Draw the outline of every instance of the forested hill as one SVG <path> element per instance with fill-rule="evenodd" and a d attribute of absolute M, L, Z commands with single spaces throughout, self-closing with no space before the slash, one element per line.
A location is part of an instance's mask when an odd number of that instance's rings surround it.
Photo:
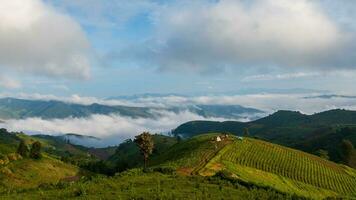
<path fill-rule="evenodd" d="M 230 132 L 238 135 L 243 133 L 245 128 L 249 128 L 249 132 L 253 135 L 259 136 L 265 138 L 273 138 L 276 136 L 282 136 L 286 134 L 289 136 L 295 135 L 294 132 L 298 132 L 298 134 L 309 133 L 307 132 L 317 127 L 324 126 L 339 125 L 356 125 L 356 111 L 352 111 L 337 109 L 309 115 L 294 111 L 278 111 L 266 117 L 253 121 L 249 122 L 227 121 L 223 122 L 207 121 L 194 121 L 188 122 L 177 127 L 172 133 L 177 134 L 187 137 L 190 137 L 198 134 L 210 132 L 217 132 L 221 131 Z M 294 129 L 291 133 L 289 128 Z M 274 130 L 278 127 L 279 131 Z"/>

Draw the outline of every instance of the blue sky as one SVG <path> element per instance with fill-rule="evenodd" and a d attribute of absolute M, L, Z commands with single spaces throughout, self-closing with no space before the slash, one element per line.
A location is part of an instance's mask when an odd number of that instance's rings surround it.
<path fill-rule="evenodd" d="M 102 97 L 142 93 L 172 93 L 191 94 L 232 93 L 251 88 L 280 89 L 303 88 L 321 90 L 328 90 L 334 93 L 353 93 L 356 82 L 355 76 L 356 60 L 356 26 L 354 21 L 356 8 L 356 4 L 347 0 L 334 1 L 328 0 L 307 1 L 309 0 L 257 0 L 251 1 L 235 0 L 205 1 L 111 0 L 104 1 L 90 0 L 14 0 L 1 6 L 0 21 L 0 51 L 0 68 L 3 72 L 0 76 L 0 92 L 9 94 L 24 93 L 52 94 L 62 96 L 68 96 L 73 94 Z"/>

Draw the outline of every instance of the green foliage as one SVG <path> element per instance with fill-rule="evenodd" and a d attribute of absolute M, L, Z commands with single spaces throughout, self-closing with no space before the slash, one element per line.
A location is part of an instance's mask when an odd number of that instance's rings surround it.
<path fill-rule="evenodd" d="M 92 161 L 78 165 L 83 169 L 88 170 L 95 173 L 102 174 L 110 176 L 114 175 L 116 172 L 116 171 L 115 167 L 110 164 L 111 163 L 104 161 L 101 160 L 97 161 Z"/>
<path fill-rule="evenodd" d="M 355 150 L 353 144 L 348 140 L 343 140 L 341 145 L 341 149 L 343 153 L 343 159 L 344 163 L 351 166 L 356 167 L 355 152 Z"/>
<path fill-rule="evenodd" d="M 316 155 L 324 159 L 329 160 L 329 158 L 328 151 L 322 149 L 318 149 L 320 150 L 316 151 Z"/>
<path fill-rule="evenodd" d="M 26 145 L 24 140 L 21 140 L 17 150 L 17 153 L 21 155 L 23 157 L 27 157 L 29 153 L 29 150 L 27 145 Z"/>
<path fill-rule="evenodd" d="M 143 132 L 143 133 L 137 136 L 135 136 L 135 140 L 134 141 L 138 146 L 139 147 L 144 159 L 144 167 L 146 168 L 149 155 L 151 155 L 153 151 L 154 146 L 154 142 L 152 138 L 152 135 L 148 132 Z"/>
<path fill-rule="evenodd" d="M 142 167 L 143 165 L 142 161 L 143 157 L 138 146 L 130 138 L 122 143 L 116 148 L 116 152 L 107 160 L 110 164 L 116 166 L 116 171 L 121 172 L 125 170 L 130 169 L 136 167 Z M 155 145 L 151 156 L 151 160 L 160 155 L 166 151 L 172 146 L 177 143 L 177 138 L 165 136 L 163 135 L 156 134 L 151 136 L 153 140 Z"/>
<path fill-rule="evenodd" d="M 31 145 L 30 154 L 30 158 L 35 159 L 41 159 L 42 157 L 41 150 L 42 146 L 40 142 L 37 141 L 35 142 Z"/>

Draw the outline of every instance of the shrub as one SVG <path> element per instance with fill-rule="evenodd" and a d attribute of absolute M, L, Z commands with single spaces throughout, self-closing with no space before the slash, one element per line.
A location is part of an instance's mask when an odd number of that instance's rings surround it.
<path fill-rule="evenodd" d="M 41 143 L 37 141 L 33 143 L 31 147 L 30 154 L 30 158 L 34 159 L 38 159 L 42 158 L 41 149 Z"/>
<path fill-rule="evenodd" d="M 23 157 L 27 157 L 29 152 L 29 150 L 27 146 L 24 141 L 25 140 L 21 140 L 17 150 L 17 153 L 21 155 Z"/>

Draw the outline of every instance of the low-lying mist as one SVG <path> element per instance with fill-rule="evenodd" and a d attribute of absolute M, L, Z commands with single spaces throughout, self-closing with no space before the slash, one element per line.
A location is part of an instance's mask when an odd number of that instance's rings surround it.
<path fill-rule="evenodd" d="M 18 120 L 8 120 L 2 125 L 6 128 L 12 131 L 22 131 L 29 134 L 37 133 L 52 135 L 57 135 L 69 133 L 74 133 L 82 135 L 92 136 L 102 139 L 97 141 L 91 139 L 78 141 L 76 143 L 88 146 L 102 147 L 116 145 L 127 139 L 132 138 L 140 133 L 144 131 L 148 131 L 152 133 L 167 133 L 182 123 L 193 120 L 214 120 L 223 121 L 229 119 L 217 118 L 205 118 L 196 114 L 186 111 L 177 113 L 164 111 L 159 113 L 156 118 L 137 118 L 125 117 L 118 115 L 92 115 L 86 118 L 72 118 L 47 120 L 39 118 L 30 118 Z"/>

